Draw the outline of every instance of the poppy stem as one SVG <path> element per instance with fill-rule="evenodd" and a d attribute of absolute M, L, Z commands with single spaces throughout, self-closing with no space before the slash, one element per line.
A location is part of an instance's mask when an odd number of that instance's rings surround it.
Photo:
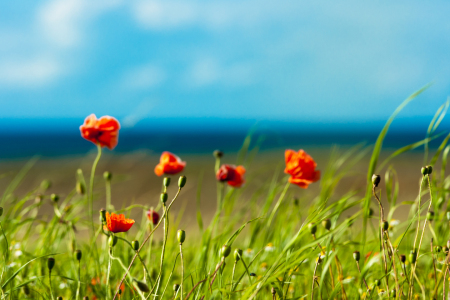
<path fill-rule="evenodd" d="M 100 144 L 97 144 L 97 148 L 98 152 L 96 157 L 93 163 L 91 171 L 90 181 L 89 198 L 88 202 L 89 210 L 89 215 L 90 221 L 92 225 L 92 230 L 94 231 L 93 211 L 93 194 L 94 180 L 96 168 L 101 156 L 102 152 L 102 150 Z"/>
<path fill-rule="evenodd" d="M 181 279 L 180 290 L 181 294 L 180 298 L 183 299 L 183 291 L 184 275 L 184 265 L 182 249 L 182 245 L 180 242 L 180 250 L 181 266 Z"/>
<path fill-rule="evenodd" d="M 51 269 L 49 272 L 49 283 L 50 289 L 51 299 L 54 300 L 53 292 L 52 289 L 51 274 Z"/>
<path fill-rule="evenodd" d="M 163 226 L 164 224 L 164 237 L 162 250 L 161 255 L 160 269 L 158 279 L 156 282 L 156 286 L 154 299 L 156 299 L 157 294 L 161 283 L 163 268 L 165 253 L 166 246 L 167 242 L 168 234 L 169 222 L 168 209 L 164 202 L 163 207 L 164 213 L 163 217 L 164 221 Z M 137 256 L 139 254 L 138 250 L 137 252 Z"/>

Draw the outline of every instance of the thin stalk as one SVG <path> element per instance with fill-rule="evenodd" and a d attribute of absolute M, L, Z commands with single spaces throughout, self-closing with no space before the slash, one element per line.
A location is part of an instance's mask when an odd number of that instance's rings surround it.
<path fill-rule="evenodd" d="M 235 274 L 236 264 L 237 266 L 237 261 L 235 260 L 233 267 L 231 280 L 230 289 L 230 296 L 231 298 L 231 293 L 233 290 L 233 282 Z"/>
<path fill-rule="evenodd" d="M 108 212 L 111 208 L 112 210 L 111 201 L 111 183 L 110 179 L 107 179 L 105 184 L 106 190 L 106 209 Z"/>
<path fill-rule="evenodd" d="M 101 144 L 97 144 L 97 148 L 98 152 L 92 166 L 90 180 L 90 185 L 88 203 L 88 208 L 90 221 L 92 225 L 92 231 L 94 231 L 93 211 L 93 196 L 94 180 L 96 168 L 99 161 L 102 153 L 102 149 L 100 145 Z"/>
<path fill-rule="evenodd" d="M 51 273 L 51 270 L 49 270 L 49 282 L 51 297 L 52 300 L 54 300 L 54 297 L 52 289 Z"/>
<path fill-rule="evenodd" d="M 181 294 L 180 298 L 183 299 L 183 291 L 184 275 L 184 264 L 182 248 L 182 244 L 180 242 L 180 251 L 181 267 L 181 279 L 180 290 Z"/>
<path fill-rule="evenodd" d="M 108 251 L 109 251 L 108 264 L 107 272 L 106 283 L 106 289 L 107 299 L 110 299 L 110 289 L 109 284 L 111 271 L 112 263 L 112 257 L 111 259 L 112 253 L 112 247 L 110 247 Z"/>
<path fill-rule="evenodd" d="M 361 277 L 363 280 L 367 289 L 367 293 L 369 290 L 369 288 L 367 283 L 365 279 L 362 275 L 362 273 L 360 269 L 360 266 L 358 261 L 356 261 L 357 267 Z"/>
<path fill-rule="evenodd" d="M 161 253 L 160 268 L 158 279 L 156 282 L 156 288 L 154 298 L 155 300 L 161 283 L 163 268 L 164 262 L 165 252 L 168 236 L 169 218 L 168 220 L 167 208 L 164 202 L 163 204 L 164 218 L 164 225 L 163 223 L 164 231 L 164 235 L 162 251 Z"/>
<path fill-rule="evenodd" d="M 78 261 L 78 282 L 76 294 L 76 300 L 80 299 L 79 298 L 80 287 L 81 281 L 81 272 L 80 261 Z"/>
<path fill-rule="evenodd" d="M 314 298 L 314 285 L 316 281 L 316 274 L 318 266 L 320 261 L 320 257 L 318 258 L 317 258 L 313 274 L 313 277 L 311 291 L 311 300 L 315 299 Z"/>

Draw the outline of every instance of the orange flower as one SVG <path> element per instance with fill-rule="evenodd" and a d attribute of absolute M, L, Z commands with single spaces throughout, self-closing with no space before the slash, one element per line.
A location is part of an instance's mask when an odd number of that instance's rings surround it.
<path fill-rule="evenodd" d="M 133 219 L 126 219 L 124 215 L 125 214 L 119 214 L 111 213 L 111 215 L 107 212 L 106 211 L 106 216 L 107 226 L 109 230 L 110 231 L 114 233 L 125 232 L 127 232 L 132 226 L 135 222 Z"/>
<path fill-rule="evenodd" d="M 244 177 L 244 175 L 246 171 L 244 167 L 242 166 L 227 165 L 225 164 L 220 167 L 216 174 L 216 179 L 222 182 L 226 182 L 231 186 L 235 187 L 239 187 L 245 182 Z"/>
<path fill-rule="evenodd" d="M 286 150 L 285 155 L 286 167 L 284 172 L 291 175 L 289 182 L 297 185 L 302 188 L 307 189 L 308 185 L 319 180 L 320 178 L 320 171 L 315 169 L 317 164 L 316 163 L 311 156 L 308 155 L 304 150 L 300 150 L 296 152 L 292 150 Z"/>
<path fill-rule="evenodd" d="M 182 161 L 179 157 L 169 152 L 165 151 L 166 152 L 163 152 L 160 158 L 160 162 L 155 168 L 155 174 L 159 176 L 161 176 L 165 174 L 176 174 L 180 172 L 185 168 L 186 162 Z"/>
<path fill-rule="evenodd" d="M 158 222 L 160 217 L 158 213 L 152 209 L 151 209 L 147 211 L 147 216 L 149 220 L 149 221 L 153 223 L 153 225 L 156 225 Z"/>
<path fill-rule="evenodd" d="M 115 148 L 118 142 L 118 130 L 120 129 L 120 125 L 118 121 L 114 118 L 109 116 L 104 116 L 99 119 L 96 118 L 95 114 L 92 114 L 86 118 L 83 125 L 80 126 L 81 134 L 83 138 L 101 146 L 102 147 L 107 147 L 111 149 Z"/>

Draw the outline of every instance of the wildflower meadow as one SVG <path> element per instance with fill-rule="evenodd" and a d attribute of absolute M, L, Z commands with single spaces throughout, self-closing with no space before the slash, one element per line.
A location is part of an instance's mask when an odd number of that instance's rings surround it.
<path fill-rule="evenodd" d="M 72 189 L 65 196 L 49 193 L 50 182 L 44 180 L 39 186 L 29 186 L 27 195 L 17 197 L 15 190 L 27 172 L 26 168 L 12 176 L 3 176 L 0 180 L 9 182 L 2 194 L 0 207 L 1 299 L 103 299 L 200 299 L 447 299 L 450 291 L 450 209 L 449 196 L 450 178 L 446 172 L 450 134 L 440 131 L 439 126 L 446 113 L 449 102 L 444 103 L 431 121 L 424 139 L 392 151 L 385 158 L 380 156 L 384 139 L 397 114 L 424 89 L 405 100 L 387 121 L 374 145 L 356 145 L 347 150 L 334 152 L 327 164 L 319 165 L 314 158 L 316 154 L 305 149 L 286 149 L 278 154 L 285 170 L 270 169 L 266 180 L 259 182 L 250 198 L 241 193 L 250 180 L 258 180 L 259 174 L 252 173 L 251 165 L 264 164 L 245 142 L 240 153 L 249 159 L 234 165 L 221 150 L 215 150 L 210 157 L 210 171 L 202 176 L 215 177 L 216 187 L 194 186 L 200 196 L 205 188 L 216 189 L 216 199 L 206 199 L 216 202 L 216 209 L 208 223 L 198 209 L 194 217 L 196 224 L 180 223 L 182 212 L 174 213 L 171 209 L 174 203 L 185 197 L 183 192 L 191 180 L 182 173 L 190 162 L 168 151 L 162 153 L 159 162 L 147 173 L 157 175 L 161 189 L 159 200 L 150 203 L 113 206 L 112 172 L 99 173 L 96 169 L 105 148 L 113 150 L 120 141 L 119 134 L 121 125 L 114 117 L 89 115 L 80 127 L 81 137 L 98 149 L 91 169 L 77 169 Z M 415 170 L 416 186 L 401 187 L 414 191 L 416 198 L 399 199 L 399 180 L 395 169 L 391 163 L 395 157 L 412 150 L 424 152 L 423 168 Z M 337 198 L 334 192 L 344 178 L 353 178 L 352 166 L 365 155 L 371 158 L 364 178 L 366 185 L 357 189 L 350 189 Z M 321 187 L 313 198 L 300 197 L 311 185 Z M 52 218 L 42 218 L 43 203 L 52 203 Z M 188 199 L 189 205 L 196 206 L 196 199 Z M 428 145 L 432 141 L 440 141 L 436 147 Z M 395 219 L 399 212 L 408 217 Z"/>

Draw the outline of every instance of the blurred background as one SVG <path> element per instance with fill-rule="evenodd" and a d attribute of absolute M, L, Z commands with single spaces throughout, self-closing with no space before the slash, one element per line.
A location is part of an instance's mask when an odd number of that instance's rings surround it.
<path fill-rule="evenodd" d="M 303 148 L 325 166 L 331 146 L 337 144 L 345 148 L 359 143 L 372 144 L 389 116 L 405 98 L 428 83 L 433 85 L 405 108 L 394 122 L 385 143 L 386 149 L 394 149 L 422 139 L 433 116 L 450 94 L 450 42 L 449 1 L 398 1 L 391 3 L 380 1 L 305 1 L 243 0 L 237 1 L 155 0 L 61 0 L 39 1 L 22 0 L 0 2 L 0 138 L 0 167 L 11 173 L 34 155 L 40 156 L 33 185 L 46 176 L 62 189 L 64 181 L 73 184 L 75 168 L 90 166 L 95 146 L 81 138 L 78 128 L 89 114 L 114 116 L 122 123 L 119 144 L 113 152 L 107 151 L 99 171 L 107 169 L 142 179 L 141 187 L 124 186 L 121 195 L 143 199 L 152 184 L 158 189 L 160 182 L 152 172 L 161 152 L 168 149 L 188 161 L 186 171 L 196 178 L 201 171 L 198 166 L 213 169 L 212 151 L 218 148 L 226 152 L 226 163 L 234 163 L 236 154 L 249 131 L 254 134 L 253 146 L 258 145 L 267 162 L 282 163 L 284 148 Z M 438 131 L 448 131 L 450 124 L 445 117 Z M 419 168 L 423 161 L 422 157 L 416 161 Z"/>

